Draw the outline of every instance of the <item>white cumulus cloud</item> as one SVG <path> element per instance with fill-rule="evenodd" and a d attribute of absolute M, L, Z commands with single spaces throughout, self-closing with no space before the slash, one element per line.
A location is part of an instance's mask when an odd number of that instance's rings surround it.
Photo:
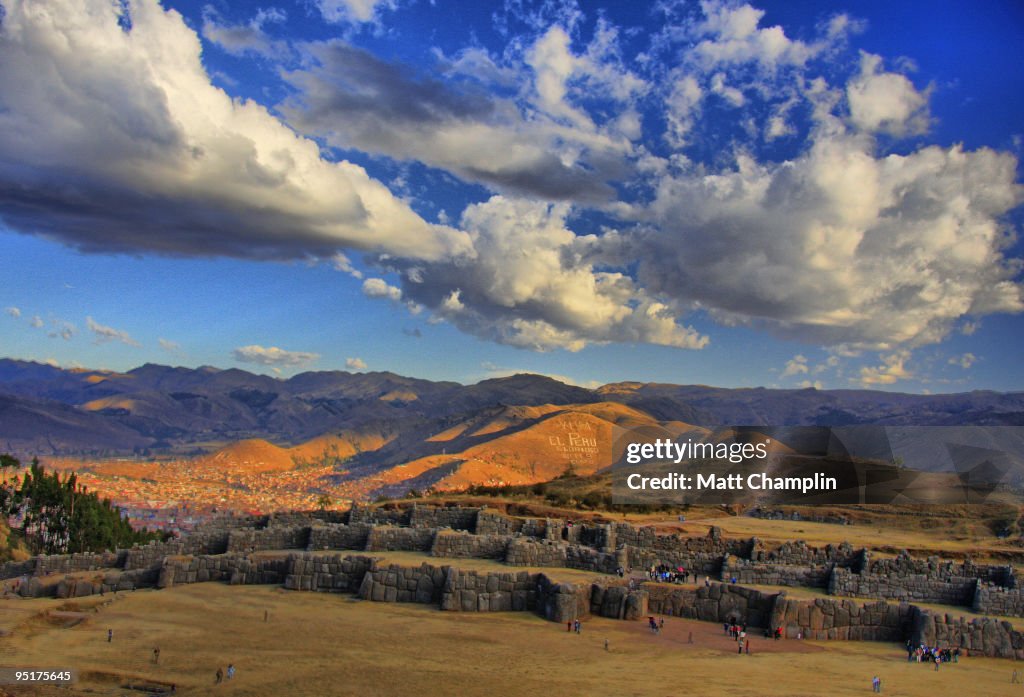
<path fill-rule="evenodd" d="M 259 345 L 249 345 L 234 349 L 232 355 L 235 361 L 273 367 L 300 367 L 314 362 L 320 358 L 320 354 L 310 352 L 294 351 L 285 350 L 274 346 L 266 347 Z"/>
<path fill-rule="evenodd" d="M 909 79 L 901 74 L 882 71 L 882 57 L 867 53 L 862 53 L 861 73 L 847 85 L 846 94 L 849 104 L 851 120 L 856 127 L 866 132 L 884 132 L 899 136 L 925 133 L 929 127 L 928 94 L 917 90 Z"/>
<path fill-rule="evenodd" d="M 904 366 L 910 357 L 910 351 L 898 351 L 881 357 L 881 364 L 873 366 L 866 366 L 861 368 L 858 381 L 865 386 L 891 385 L 899 381 L 910 379 L 915 376 Z"/>
<path fill-rule="evenodd" d="M 780 376 L 783 378 L 801 374 L 807 374 L 809 370 L 807 359 L 805 356 L 798 354 L 788 361 L 787 362 L 783 371 Z"/>
<path fill-rule="evenodd" d="M 400 288 L 391 285 L 381 278 L 367 278 L 362 285 L 362 291 L 367 297 L 376 298 L 385 298 L 398 302 L 402 297 L 402 292 Z"/>
<path fill-rule="evenodd" d="M 119 330 L 112 327 L 98 323 L 90 316 L 86 318 L 86 325 L 88 329 L 94 333 L 96 343 L 105 343 L 111 341 L 117 341 L 128 345 L 137 347 L 141 344 L 131 337 L 129 333 L 123 330 Z"/>
<path fill-rule="evenodd" d="M 465 245 L 464 236 L 449 228 L 428 224 L 356 164 L 322 160 L 316 142 L 300 137 L 254 100 L 235 100 L 213 85 L 201 61 L 200 39 L 176 11 L 163 9 L 155 0 L 135 0 L 124 5 L 104 0 L 54 0 L 43 5 L 15 0 L 6 3 L 0 40 L 0 215 L 9 227 L 60 239 L 87 251 L 146 250 L 159 253 L 274 258 L 327 256 L 344 247 L 382 251 L 396 250 L 429 258 L 443 257 Z M 130 30 L 118 25 L 121 12 L 130 14 Z"/>

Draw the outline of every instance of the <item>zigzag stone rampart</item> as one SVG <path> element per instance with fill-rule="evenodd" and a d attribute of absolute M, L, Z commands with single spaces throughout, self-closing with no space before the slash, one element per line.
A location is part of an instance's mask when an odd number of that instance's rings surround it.
<path fill-rule="evenodd" d="M 988 618 L 970 621 L 920 608 L 910 602 L 940 603 L 1003 616 L 1024 616 L 1024 589 L 1018 588 L 1012 567 L 900 555 L 895 558 L 873 558 L 870 551 L 845 544 L 813 547 L 797 541 L 771 547 L 756 538 L 728 539 L 716 527 L 700 538 L 621 523 L 574 523 L 558 519 L 516 518 L 486 509 L 419 506 L 391 509 L 355 506 L 349 513 L 303 512 L 223 519 L 186 537 L 107 553 L 41 556 L 0 566 L 0 579 L 19 578 L 19 594 L 67 597 L 213 581 L 235 584 L 278 584 L 290 590 L 350 593 L 369 601 L 426 603 L 450 611 L 532 611 L 559 623 L 593 615 L 626 619 L 645 617 L 647 612 L 710 621 L 737 621 L 753 627 L 780 628 L 785 635 L 819 639 L 913 641 L 959 647 L 987 655 L 1024 658 L 1024 637 L 1008 623 Z M 549 573 L 518 571 L 486 572 L 459 570 L 457 559 L 489 559 L 520 567 L 570 568 L 603 574 L 590 583 L 557 582 Z M 646 570 L 652 567 L 684 568 L 691 576 L 705 576 L 704 585 L 682 586 L 624 580 L 626 570 Z M 829 595 L 879 599 L 874 603 L 833 596 L 801 601 L 746 586 L 751 585 L 823 588 Z M 372 554 L 398 551 L 428 553 L 444 563 L 413 566 L 382 562 Z"/>

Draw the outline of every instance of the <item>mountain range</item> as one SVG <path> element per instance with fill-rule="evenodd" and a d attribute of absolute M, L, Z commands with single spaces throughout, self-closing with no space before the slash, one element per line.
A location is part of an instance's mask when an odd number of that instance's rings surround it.
<path fill-rule="evenodd" d="M 548 415 L 570 405 L 618 404 L 630 409 L 634 417 L 712 427 L 724 425 L 774 426 L 879 424 L 896 425 L 1024 425 L 1024 393 L 973 392 L 956 394 L 920 395 L 864 390 L 782 390 L 625 382 L 606 385 L 593 390 L 565 384 L 544 376 L 528 374 L 485 380 L 472 385 L 416 379 L 387 372 L 306 372 L 284 380 L 237 369 L 187 368 L 147 364 L 127 372 L 60 368 L 34 362 L 0 358 L 0 449 L 17 454 L 106 456 L 198 454 L 237 440 L 263 439 L 282 446 L 295 446 L 325 435 L 370 434 L 387 443 L 377 456 L 387 461 L 408 460 L 410 445 L 430 438 L 439 452 L 460 446 L 465 438 L 445 446 L 436 435 L 469 421 L 494 419 L 509 407 L 547 409 Z"/>

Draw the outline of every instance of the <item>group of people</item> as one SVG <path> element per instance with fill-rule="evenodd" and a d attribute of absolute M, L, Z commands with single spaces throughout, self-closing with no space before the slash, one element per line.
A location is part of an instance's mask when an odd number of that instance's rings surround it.
<path fill-rule="evenodd" d="M 652 633 L 659 634 L 665 623 L 664 618 L 661 618 L 659 622 L 654 616 L 649 616 L 649 627 Z"/>
<path fill-rule="evenodd" d="M 692 575 L 696 582 L 696 574 L 692 574 L 682 566 L 672 567 L 666 564 L 660 565 L 652 565 L 648 570 L 648 577 L 654 581 L 670 583 L 687 583 Z"/>
<path fill-rule="evenodd" d="M 739 624 L 734 621 L 732 622 L 723 622 L 723 629 L 725 633 L 735 639 L 737 643 L 738 654 L 750 654 L 750 643 L 746 633 L 746 624 Z"/>
<path fill-rule="evenodd" d="M 216 672 L 215 683 L 219 684 L 223 681 L 225 677 L 225 671 L 221 668 L 219 666 Z M 230 680 L 234 677 L 235 673 L 235 668 L 232 664 L 228 664 L 226 675 L 226 678 Z"/>
<path fill-rule="evenodd" d="M 575 633 L 580 634 L 582 629 L 582 624 L 579 619 L 575 619 L 575 620 L 567 622 L 567 632 L 575 631 Z"/>
<path fill-rule="evenodd" d="M 916 647 L 908 640 L 907 647 L 908 662 L 916 662 L 928 665 L 934 665 L 934 670 L 938 671 L 941 663 L 958 663 L 960 652 L 960 648 L 956 647 L 952 649 L 948 648 L 930 647 L 923 644 Z"/>
<path fill-rule="evenodd" d="M 734 621 L 732 622 L 723 622 L 723 631 L 729 636 L 735 639 L 746 638 L 746 624 L 739 624 Z"/>

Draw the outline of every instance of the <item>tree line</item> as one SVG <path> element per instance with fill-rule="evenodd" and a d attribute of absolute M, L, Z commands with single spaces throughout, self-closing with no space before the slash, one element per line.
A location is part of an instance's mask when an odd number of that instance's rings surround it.
<path fill-rule="evenodd" d="M 133 529 L 116 506 L 79 484 L 75 473 L 69 473 L 62 477 L 59 472 L 47 472 L 35 457 L 21 478 L 15 476 L 8 482 L 8 472 L 21 469 L 21 461 L 8 454 L 0 454 L 0 471 L 3 475 L 0 485 L 0 513 L 9 523 L 12 531 L 20 533 L 29 549 L 38 554 L 57 554 L 105 551 L 164 538 L 164 533 Z"/>

